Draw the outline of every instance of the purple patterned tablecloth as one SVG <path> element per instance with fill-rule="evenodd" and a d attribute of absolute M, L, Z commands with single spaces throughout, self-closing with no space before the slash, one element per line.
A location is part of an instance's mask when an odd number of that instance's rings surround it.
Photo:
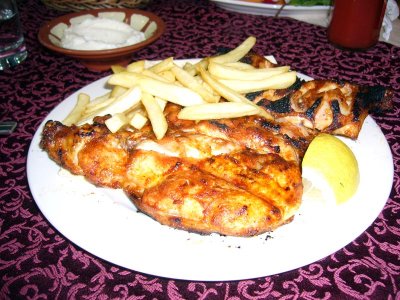
<path fill-rule="evenodd" d="M 332 78 L 348 80 L 358 83 L 391 87 L 394 91 L 394 109 L 382 115 L 373 115 L 386 137 L 393 154 L 395 172 L 392 191 L 382 212 L 369 228 L 353 242 L 330 256 L 295 270 L 271 276 L 230 282 L 192 282 L 146 275 L 114 265 L 94 256 L 68 241 L 51 226 L 37 207 L 29 189 L 26 172 L 27 154 L 31 139 L 44 118 L 55 106 L 72 93 L 97 79 L 109 74 L 108 72 L 91 72 L 74 60 L 48 51 L 38 43 L 37 34 L 41 24 L 63 13 L 48 8 L 38 0 L 19 1 L 19 5 L 29 54 L 27 60 L 15 68 L 0 72 L 0 121 L 17 120 L 18 126 L 13 134 L 0 137 L 0 299 L 237 299 L 400 299 L 400 199 L 399 195 L 400 125 L 400 48 L 381 42 L 371 49 L 361 52 L 350 52 L 337 49 L 328 43 L 324 28 L 291 19 L 255 16 L 224 11 L 208 1 L 154 0 L 147 9 L 161 16 L 166 22 L 166 33 L 154 44 L 132 55 L 132 59 L 193 58 L 215 54 L 220 47 L 234 47 L 251 34 L 257 37 L 256 51 L 274 55 L 278 61 L 315 78 Z"/>

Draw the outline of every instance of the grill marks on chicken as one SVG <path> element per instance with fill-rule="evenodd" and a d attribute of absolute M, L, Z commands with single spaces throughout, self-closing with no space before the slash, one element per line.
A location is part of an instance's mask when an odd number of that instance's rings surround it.
<path fill-rule="evenodd" d="M 259 153 L 275 153 L 289 161 L 299 161 L 306 149 L 312 137 L 309 133 L 310 132 L 291 124 L 279 124 L 275 122 L 269 121 L 260 116 L 251 116 L 240 118 L 224 119 L 194 122 L 185 120 L 180 120 L 176 117 L 180 109 L 175 105 L 168 105 L 165 110 L 167 117 L 168 124 L 171 124 L 170 130 L 177 130 L 186 134 L 199 134 L 212 139 L 214 144 L 218 140 L 231 144 L 232 151 L 236 151 L 242 149 L 252 149 Z"/>
<path fill-rule="evenodd" d="M 254 96 L 254 101 L 267 110 L 273 117 L 277 123 L 291 124 L 296 125 L 312 132 L 314 136 L 316 132 L 323 132 L 346 136 L 354 139 L 357 138 L 363 123 L 370 110 L 385 110 L 391 107 L 392 91 L 379 86 L 370 87 L 357 85 L 346 82 L 338 82 L 330 80 L 316 80 L 304 82 L 299 79 L 292 87 L 284 90 L 270 90 Z"/>
<path fill-rule="evenodd" d="M 235 153 L 231 155 L 222 155 L 210 158 L 200 162 L 200 168 L 222 179 L 224 179 L 238 187 L 249 192 L 258 197 L 265 199 L 280 211 L 284 222 L 293 216 L 300 203 L 299 200 L 302 195 L 302 191 L 301 184 L 299 180 L 301 176 L 297 163 L 287 161 L 275 154 L 261 154 L 250 151 Z"/>
<path fill-rule="evenodd" d="M 196 169 L 188 171 L 180 171 L 170 175 L 158 186 L 148 189 L 142 199 L 134 202 L 141 210 L 151 215 L 161 223 L 177 228 L 204 233 L 217 232 L 221 234 L 239 236 L 253 236 L 274 228 L 282 224 L 282 212 L 270 202 L 234 185 L 227 180 L 219 178 L 209 173 Z"/>
<path fill-rule="evenodd" d="M 56 121 L 49 121 L 45 126 L 40 146 L 49 154 L 50 158 L 74 174 L 82 175 L 97 186 L 123 189 L 138 209 L 163 224 L 176 228 L 202 233 L 216 233 L 235 236 L 253 236 L 272 230 L 290 221 L 300 206 L 302 193 L 300 162 L 309 144 L 315 135 L 320 132 L 339 134 L 353 138 L 357 137 L 368 111 L 372 109 L 386 109 L 390 107 L 391 93 L 379 87 L 371 88 L 330 81 L 316 81 L 304 83 L 299 81 L 287 90 L 267 91 L 253 96 L 255 101 L 274 117 L 274 122 L 258 116 L 197 122 L 177 119 L 180 106 L 169 103 L 165 110 L 169 130 L 165 137 L 158 141 L 148 125 L 140 131 L 121 130 L 113 134 L 104 125 L 105 117 L 95 118 L 93 125 L 73 126 L 67 127 Z M 253 63 L 259 64 L 261 60 L 253 58 Z"/>
<path fill-rule="evenodd" d="M 249 236 L 262 233 L 273 229 L 289 221 L 299 207 L 302 192 L 301 175 L 297 164 L 293 162 L 288 162 L 275 154 L 259 154 L 249 151 L 213 156 L 209 158 L 200 160 L 186 159 L 164 156 L 158 152 L 135 153 L 128 168 L 127 185 L 124 189 L 138 208 L 161 223 L 173 227 L 203 233 L 217 232 L 221 234 L 239 236 Z"/>
<path fill-rule="evenodd" d="M 250 143 L 246 140 L 250 132 L 254 131 L 260 121 L 256 118 L 242 119 L 244 132 L 234 134 L 234 128 L 241 125 L 239 121 L 221 120 L 224 124 L 222 134 L 219 130 L 221 126 L 208 122 L 183 122 L 179 128 L 174 123 L 165 139 L 158 141 L 146 131 L 142 132 L 120 131 L 114 134 L 109 132 L 100 120 L 92 125 L 76 126 L 67 127 L 58 122 L 50 121 L 45 125 L 41 146 L 58 163 L 75 174 L 84 175 L 89 181 L 98 186 L 114 188 L 122 188 L 139 209 L 163 224 L 173 227 L 201 233 L 217 233 L 236 236 L 250 236 L 272 230 L 290 220 L 300 205 L 302 190 L 301 175 L 297 160 L 285 159 L 261 143 Z M 170 119 L 174 119 L 175 104 L 167 108 L 170 114 Z M 91 134 L 82 134 L 83 131 Z"/>

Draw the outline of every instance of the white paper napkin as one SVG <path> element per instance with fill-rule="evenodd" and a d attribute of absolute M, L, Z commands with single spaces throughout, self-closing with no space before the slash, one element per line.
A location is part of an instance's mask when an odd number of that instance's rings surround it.
<path fill-rule="evenodd" d="M 389 40 L 390 34 L 393 28 L 392 23 L 397 18 L 399 17 L 399 8 L 397 4 L 394 0 L 388 0 L 387 3 L 386 9 L 383 21 L 382 26 L 381 34 L 384 40 Z"/>

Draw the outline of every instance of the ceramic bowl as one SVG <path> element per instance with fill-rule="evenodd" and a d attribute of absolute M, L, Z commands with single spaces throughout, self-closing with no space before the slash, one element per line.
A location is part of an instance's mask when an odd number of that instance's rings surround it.
<path fill-rule="evenodd" d="M 164 33 L 165 27 L 163 20 L 152 13 L 143 10 L 122 8 L 107 8 L 105 9 L 86 10 L 61 16 L 47 23 L 40 28 L 38 36 L 40 43 L 52 51 L 78 59 L 83 64 L 90 69 L 100 71 L 108 70 L 114 64 L 125 65 L 132 61 L 132 53 L 149 45 L 158 39 Z M 131 25 L 135 29 L 141 31 L 145 34 L 146 40 L 129 46 L 112 49 L 102 50 L 74 50 L 61 47 L 61 40 L 64 30 L 74 23 L 86 18 L 90 18 L 94 16 L 115 19 L 119 20 Z"/>

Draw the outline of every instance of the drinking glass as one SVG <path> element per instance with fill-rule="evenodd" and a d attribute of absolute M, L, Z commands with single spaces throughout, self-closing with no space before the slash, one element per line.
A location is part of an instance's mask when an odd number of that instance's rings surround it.
<path fill-rule="evenodd" d="M 24 61 L 27 56 L 27 52 L 24 40 L 24 38 L 18 12 L 16 0 L 0 0 L 0 70 L 4 70 L 19 64 Z"/>

